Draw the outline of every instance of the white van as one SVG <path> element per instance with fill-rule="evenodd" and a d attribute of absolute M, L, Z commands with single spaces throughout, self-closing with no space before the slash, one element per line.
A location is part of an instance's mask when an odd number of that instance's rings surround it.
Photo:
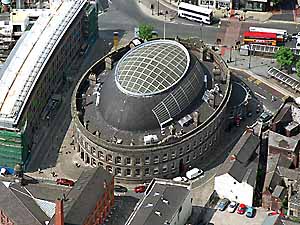
<path fill-rule="evenodd" d="M 186 172 L 186 177 L 191 180 L 196 178 L 204 174 L 203 170 L 202 170 L 198 168 L 194 168 Z"/>

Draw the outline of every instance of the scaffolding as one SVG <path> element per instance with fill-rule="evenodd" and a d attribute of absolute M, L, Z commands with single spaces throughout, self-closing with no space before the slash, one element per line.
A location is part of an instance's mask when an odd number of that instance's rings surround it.
<path fill-rule="evenodd" d="M 28 155 L 28 149 L 26 145 L 26 141 L 24 139 L 24 135 L 20 132 L 11 131 L 7 130 L 0 130 L 0 166 L 3 166 L 13 168 L 17 164 L 24 164 L 25 161 Z"/>

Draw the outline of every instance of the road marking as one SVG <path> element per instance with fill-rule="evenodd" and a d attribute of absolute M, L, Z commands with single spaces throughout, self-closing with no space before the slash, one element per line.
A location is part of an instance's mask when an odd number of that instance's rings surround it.
<path fill-rule="evenodd" d="M 260 80 L 256 80 L 253 82 L 257 85 L 261 84 L 262 82 Z"/>
<path fill-rule="evenodd" d="M 198 27 L 201 25 L 188 23 L 175 21 L 170 22 L 172 21 L 168 22 L 168 20 L 166 23 L 174 24 L 178 25 L 193 26 Z M 204 26 L 203 28 L 205 31 L 205 28 L 209 29 L 214 28 L 214 29 L 218 29 L 218 27 L 212 26 Z"/>
<path fill-rule="evenodd" d="M 252 77 L 248 77 L 247 79 L 250 83 L 251 82 L 256 79 L 254 78 L 251 76 Z"/>
<path fill-rule="evenodd" d="M 266 97 L 256 92 L 254 92 L 254 94 L 265 100 L 268 99 Z"/>

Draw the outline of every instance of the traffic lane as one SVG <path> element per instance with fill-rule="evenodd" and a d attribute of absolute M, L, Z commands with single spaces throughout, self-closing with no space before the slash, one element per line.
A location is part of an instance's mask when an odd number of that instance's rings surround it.
<path fill-rule="evenodd" d="M 132 190 L 128 190 L 127 192 L 114 192 L 114 195 L 117 196 L 121 197 L 123 196 L 132 197 L 138 199 L 139 199 L 143 198 L 144 194 L 145 193 L 137 193 Z"/>
<path fill-rule="evenodd" d="M 272 88 L 258 80 L 255 79 L 251 76 L 247 74 L 247 73 L 234 71 L 233 74 L 242 80 L 252 91 L 252 92 L 255 96 L 259 102 L 263 103 L 264 106 L 273 113 L 277 111 L 281 104 L 282 104 L 284 95 Z M 275 101 L 271 99 L 275 97 Z"/>
<path fill-rule="evenodd" d="M 245 21 L 247 22 L 243 22 L 243 26 L 248 29 L 250 26 L 259 27 L 267 28 L 282 29 L 287 30 L 288 34 L 297 33 L 298 28 L 297 25 L 289 23 L 283 23 L 268 21 L 264 23 L 249 22 Z"/>
<path fill-rule="evenodd" d="M 164 21 L 154 19 L 145 14 L 141 11 L 137 5 L 136 1 L 132 0 L 115 0 L 111 5 L 110 3 L 110 8 L 106 12 L 98 16 L 99 28 L 101 30 L 119 30 L 128 31 L 133 34 L 134 28 L 138 26 L 143 23 L 152 24 L 155 30 L 162 36 L 164 28 Z M 216 26 L 212 26 L 204 25 L 201 28 L 199 23 L 189 21 L 187 20 L 177 19 L 173 21 L 166 21 L 166 37 L 174 37 L 179 36 L 184 38 L 189 37 L 200 37 L 202 33 L 202 39 L 212 44 L 215 43 L 217 34 L 219 30 Z M 200 27 L 202 31 L 201 33 Z"/>

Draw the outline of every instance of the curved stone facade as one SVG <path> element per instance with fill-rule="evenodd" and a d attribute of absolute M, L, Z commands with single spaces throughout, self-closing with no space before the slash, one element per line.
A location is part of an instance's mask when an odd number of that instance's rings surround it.
<path fill-rule="evenodd" d="M 184 170 L 195 165 L 200 162 L 202 158 L 214 149 L 224 130 L 225 113 L 231 92 L 231 88 L 230 72 L 226 65 L 219 56 L 199 42 L 182 42 L 185 46 L 192 48 L 203 54 L 203 58 L 209 56 L 220 69 L 223 82 L 226 87 L 222 101 L 213 113 L 209 117 L 206 121 L 204 121 L 198 126 L 177 138 L 172 143 L 141 145 L 126 145 L 113 143 L 106 140 L 102 139 L 98 133 L 92 134 L 81 121 L 81 98 L 82 94 L 90 82 L 91 73 L 98 73 L 104 70 L 105 64 L 104 59 L 108 57 L 113 58 L 121 58 L 117 55 L 128 50 L 128 45 L 117 52 L 111 53 L 97 62 L 87 71 L 78 84 L 74 92 L 72 102 L 72 110 L 74 129 L 75 146 L 78 152 L 80 152 L 82 160 L 86 163 L 92 166 L 101 166 L 114 175 L 117 181 L 135 183 L 139 183 L 148 181 L 155 177 L 170 178 L 177 176 Z"/>

